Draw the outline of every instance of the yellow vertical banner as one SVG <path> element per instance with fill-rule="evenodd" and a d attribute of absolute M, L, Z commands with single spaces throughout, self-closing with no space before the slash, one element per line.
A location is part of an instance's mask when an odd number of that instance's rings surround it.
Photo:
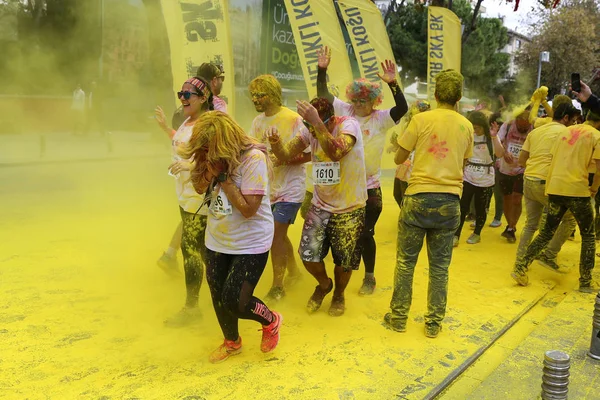
<path fill-rule="evenodd" d="M 220 97 L 228 103 L 228 114 L 234 115 L 234 98 L 235 88 L 234 81 L 233 56 L 227 0 L 161 0 L 162 9 L 167 29 L 171 52 L 171 60 L 174 88 L 175 92 L 179 91 L 183 82 L 190 77 L 196 75 L 197 68 L 203 63 L 210 62 L 223 66 L 226 78 Z"/>
<path fill-rule="evenodd" d="M 459 18 L 451 11 L 442 7 L 428 6 L 428 13 L 428 99 L 434 108 L 436 103 L 434 95 L 435 91 L 435 78 L 438 73 L 447 69 L 453 69 L 460 72 L 461 68 L 461 23 Z"/>
<path fill-rule="evenodd" d="M 338 0 L 341 14 L 351 40 L 358 63 L 361 76 L 371 82 L 381 83 L 384 91 L 384 99 L 381 108 L 390 108 L 395 105 L 391 91 L 388 86 L 380 80 L 377 74 L 381 72 L 381 62 L 387 59 L 395 61 L 388 34 L 380 11 L 374 3 L 368 0 Z M 399 77 L 397 72 L 397 82 L 401 85 Z"/>
<path fill-rule="evenodd" d="M 308 93 L 311 99 L 316 97 L 317 91 L 316 86 L 318 67 L 317 50 L 323 46 L 330 46 L 332 53 L 332 60 L 328 70 L 328 84 L 334 86 L 332 92 L 342 93 L 345 88 L 353 79 L 351 67 L 342 33 L 333 0 L 284 0 L 296 44 Z"/>

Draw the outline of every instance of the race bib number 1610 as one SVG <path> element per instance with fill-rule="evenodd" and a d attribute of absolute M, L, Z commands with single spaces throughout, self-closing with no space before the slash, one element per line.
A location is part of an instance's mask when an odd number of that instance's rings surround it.
<path fill-rule="evenodd" d="M 314 184 L 319 185 L 335 185 L 340 183 L 341 173 L 340 166 L 340 162 L 313 162 L 313 178 Z"/>

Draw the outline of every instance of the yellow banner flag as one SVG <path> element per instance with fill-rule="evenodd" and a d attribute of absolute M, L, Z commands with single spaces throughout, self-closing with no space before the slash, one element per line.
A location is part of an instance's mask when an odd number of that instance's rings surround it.
<path fill-rule="evenodd" d="M 387 85 L 378 78 L 377 73 L 382 73 L 380 63 L 387 59 L 395 61 L 388 34 L 380 11 L 374 3 L 368 0 L 338 0 L 338 2 L 343 20 L 351 40 L 358 63 L 361 76 L 371 82 L 381 83 L 384 91 L 384 99 L 381 108 L 390 108 L 395 105 L 391 91 Z M 397 71 L 398 85 L 401 85 Z"/>
<path fill-rule="evenodd" d="M 329 0 L 284 0 L 297 47 L 309 98 L 315 98 L 317 93 L 316 85 L 318 68 L 317 50 L 323 46 L 330 46 L 332 53 L 332 60 L 328 70 L 328 83 L 333 86 L 330 91 L 338 96 L 353 79 L 352 72 L 344 40 L 333 1 Z"/>
<path fill-rule="evenodd" d="M 227 79 L 223 86 L 223 91 L 219 96 L 228 103 L 228 113 L 234 116 L 234 80 L 233 57 L 227 0 L 162 0 L 161 4 L 169 38 L 174 90 L 179 91 L 184 81 L 195 75 L 199 66 L 206 62 L 222 65 Z"/>
<path fill-rule="evenodd" d="M 430 6 L 428 9 L 428 99 L 431 103 L 432 107 L 436 106 L 435 99 L 435 78 L 438 73 L 447 69 L 453 69 L 460 72 L 461 68 L 461 23 L 459 18 L 451 11 L 442 7 L 436 7 Z"/>

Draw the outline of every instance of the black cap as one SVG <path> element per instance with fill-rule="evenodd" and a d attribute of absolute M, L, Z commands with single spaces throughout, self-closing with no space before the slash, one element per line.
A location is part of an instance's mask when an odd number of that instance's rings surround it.
<path fill-rule="evenodd" d="M 214 78 L 222 76 L 224 73 L 223 66 L 211 63 L 204 63 L 197 69 L 197 76 L 201 77 L 205 79 L 209 82 Z"/>

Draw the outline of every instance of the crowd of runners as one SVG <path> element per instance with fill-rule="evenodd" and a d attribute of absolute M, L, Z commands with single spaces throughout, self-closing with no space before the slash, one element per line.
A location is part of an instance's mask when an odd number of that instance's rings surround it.
<path fill-rule="evenodd" d="M 436 76 L 435 107 L 423 100 L 409 106 L 396 79 L 396 65 L 389 60 L 382 63 L 381 81 L 388 85 L 396 105 L 389 109 L 378 109 L 383 97 L 383 86 L 361 78 L 347 84 L 345 102 L 328 91 L 327 70 L 331 60 L 331 52 L 326 46 L 318 52 L 317 97 L 310 101 L 297 101 L 297 112 L 283 106 L 281 85 L 273 75 L 259 75 L 248 85 L 249 95 L 258 113 L 248 133 L 227 113 L 227 105 L 219 96 L 226 75 L 220 66 L 204 63 L 195 76 L 186 81 L 177 95 L 182 105 L 169 123 L 161 107 L 155 109 L 158 123 L 172 141 L 172 162 L 167 170 L 175 178 L 181 221 L 158 265 L 170 274 L 178 274 L 177 251 L 181 247 L 187 296 L 183 309 L 164 323 L 169 326 L 185 326 L 200 319 L 199 292 L 205 274 L 224 341 L 209 357 L 210 362 L 221 362 L 241 351 L 242 341 L 238 331 L 238 319 L 251 319 L 262 325 L 262 352 L 270 352 L 277 346 L 283 316 L 270 308 L 286 297 L 285 289 L 301 278 L 294 249 L 317 284 L 306 306 L 309 313 L 317 312 L 332 291 L 328 314 L 335 317 L 345 314 L 345 291 L 352 274 L 363 262 L 365 270 L 359 296 L 371 295 L 376 288 L 376 253 L 375 226 L 382 211 L 381 162 L 384 150 L 395 153 L 396 173 L 393 192 L 400 209 L 397 242 L 397 257 L 390 310 L 383 318 L 383 326 L 399 332 L 405 331 L 412 298 L 412 285 L 415 266 L 426 238 L 429 271 L 428 306 L 425 318 L 425 336 L 433 338 L 439 335 L 446 310 L 449 270 L 453 248 L 459 245 L 464 221 L 471 218 L 473 232 L 465 242 L 474 245 L 480 242 L 493 196 L 496 213 L 490 227 L 500 227 L 503 212 L 507 225 L 501 235 L 514 244 L 524 196 L 526 223 L 518 243 L 512 277 L 520 286 L 528 285 L 527 269 L 534 260 L 561 274 L 566 270 L 556 262 L 556 255 L 578 225 L 582 240 L 579 291 L 597 292 L 591 273 L 595 263 L 595 239 L 600 236 L 597 205 L 594 213 L 593 201 L 600 185 L 600 131 L 600 101 L 582 81 L 580 93 L 574 93 L 587 111 L 582 115 L 568 96 L 555 96 L 551 106 L 546 102 L 547 88 L 536 89 L 529 104 L 514 108 L 506 122 L 484 104 L 464 117 L 456 109 L 462 96 L 463 78 L 459 72 L 447 69 Z M 267 264 L 270 252 L 274 281 L 263 303 L 253 292 Z M 300 243 L 292 243 L 287 232 L 300 213 L 304 220 Z M 323 261 L 330 250 L 334 259 L 333 274 Z M 385 133 L 398 124 L 389 145 Z M 546 117 L 538 117 L 539 104 L 545 108 Z"/>

